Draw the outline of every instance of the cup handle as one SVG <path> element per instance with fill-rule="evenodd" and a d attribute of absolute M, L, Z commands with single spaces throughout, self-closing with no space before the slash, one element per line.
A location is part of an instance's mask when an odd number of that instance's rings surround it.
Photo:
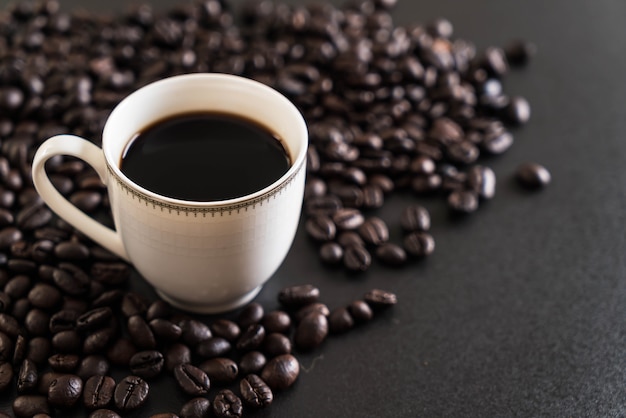
<path fill-rule="evenodd" d="M 45 170 L 45 162 L 56 155 L 67 155 L 76 157 L 86 162 L 95 170 L 105 185 L 107 181 L 107 169 L 102 150 L 91 142 L 74 135 L 57 135 L 45 141 L 38 149 L 34 157 L 32 168 L 32 177 L 35 188 L 45 202 L 55 213 L 96 242 L 122 258 L 129 261 L 126 251 L 119 233 L 105 226 L 92 218 L 79 209 L 60 194 L 50 181 Z"/>

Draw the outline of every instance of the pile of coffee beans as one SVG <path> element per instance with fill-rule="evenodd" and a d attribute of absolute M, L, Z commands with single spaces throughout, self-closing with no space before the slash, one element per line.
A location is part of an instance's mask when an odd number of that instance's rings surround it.
<path fill-rule="evenodd" d="M 251 0 L 235 11 L 226 0 L 187 1 L 160 13 L 143 3 L 115 17 L 60 10 L 58 0 L 22 0 L 0 11 L 0 392 L 14 396 L 13 411 L 17 416 L 49 415 L 73 408 L 93 410 L 92 417 L 113 417 L 142 406 L 150 395 L 150 380 L 168 373 L 190 400 L 177 413 L 179 417 L 241 416 L 245 409 L 269 406 L 276 392 L 291 386 L 299 375 L 299 362 L 291 352 L 317 349 L 330 334 L 339 334 L 371 319 L 379 309 L 397 303 L 394 294 L 375 289 L 360 299 L 331 310 L 319 301 L 319 290 L 311 285 L 289 287 L 277 295 L 281 309 L 267 312 L 255 302 L 245 307 L 236 319 L 222 318 L 209 323 L 175 311 L 161 300 L 151 301 L 127 289 L 132 268 L 52 214 L 32 187 L 31 161 L 40 142 L 58 133 L 74 133 L 100 143 L 103 124 L 114 106 L 133 90 L 164 77 L 191 72 L 223 72 L 252 78 L 278 89 L 296 104 L 308 122 L 310 138 L 304 208 L 305 230 L 319 246 L 319 256 L 324 263 L 342 265 L 349 271 L 366 271 L 374 260 L 395 267 L 430 255 L 435 249 L 428 210 L 416 203 L 397 215 L 404 234 L 402 243 L 389 242 L 390 228 L 376 213 L 394 191 L 445 199 L 452 212 L 470 213 L 495 195 L 495 172 L 481 162 L 481 155 L 500 155 L 513 145 L 512 128 L 528 122 L 531 108 L 524 98 L 505 95 L 502 80 L 511 66 L 526 64 L 536 48 L 524 40 L 478 52 L 472 42 L 454 37 L 452 23 L 442 18 L 424 25 L 397 26 L 389 13 L 396 0 L 356 0 L 339 7 L 321 3 L 294 6 L 266 0 Z M 56 188 L 79 208 L 111 224 L 107 192 L 94 171 L 83 162 L 69 157 L 54 157 L 46 167 Z M 529 163 L 516 172 L 521 183 L 533 187 L 545 186 L 551 178 L 545 167 Z M 127 376 L 115 381 L 110 371 L 123 370 Z"/>
<path fill-rule="evenodd" d="M 151 381 L 164 374 L 172 376 L 179 388 L 189 399 L 176 414 L 162 415 L 186 418 L 208 416 L 210 410 L 217 417 L 241 417 L 245 408 L 261 408 L 272 404 L 274 393 L 289 388 L 299 377 L 300 365 L 293 352 L 308 352 L 321 346 L 329 335 L 342 333 L 371 320 L 377 311 L 395 305 L 397 301 L 395 294 L 378 289 L 371 290 L 361 298 L 331 311 L 320 299 L 320 290 L 311 284 L 286 287 L 278 295 L 279 309 L 266 312 L 262 305 L 254 302 L 241 309 L 234 319 L 221 318 L 203 321 L 175 310 L 162 300 L 149 301 L 139 294 L 117 288 L 96 292 L 89 287 L 82 304 L 53 283 L 42 278 L 40 283 L 32 285 L 27 275 L 17 275 L 5 284 L 2 299 L 19 301 L 16 288 L 21 287 L 27 306 L 24 318 L 15 314 L 15 304 L 0 315 L 0 392 L 9 392 L 15 387 L 17 394 L 11 405 L 17 417 L 45 416 L 81 405 L 93 417 L 116 417 L 139 408 L 148 400 Z M 115 367 L 130 373 L 116 382 L 109 374 Z M 212 387 L 218 392 L 209 401 Z M 41 300 L 53 300 L 42 307 Z"/>

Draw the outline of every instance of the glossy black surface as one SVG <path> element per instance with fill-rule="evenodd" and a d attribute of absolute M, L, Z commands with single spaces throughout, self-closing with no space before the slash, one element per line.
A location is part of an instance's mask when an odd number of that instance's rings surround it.
<path fill-rule="evenodd" d="M 375 286 L 398 293 L 399 304 L 368 325 L 329 340 L 310 354 L 299 355 L 303 372 L 293 387 L 276 395 L 272 407 L 250 415 L 260 417 L 568 416 L 615 417 L 626 416 L 626 233 L 626 172 L 623 168 L 626 160 L 626 24 L 626 3 L 616 0 L 528 0 L 420 1 L 400 0 L 394 12 L 397 23 L 426 22 L 441 15 L 454 23 L 455 35 L 475 42 L 478 47 L 501 46 L 515 37 L 536 42 L 539 51 L 530 65 L 507 76 L 504 90 L 527 97 L 533 110 L 529 124 L 514 132 L 516 141 L 509 153 L 487 161 L 498 176 L 496 197 L 469 218 L 451 219 L 441 200 L 424 200 L 432 215 L 432 231 L 438 247 L 429 259 L 397 270 L 375 265 L 364 275 L 350 276 L 339 270 L 323 268 L 302 224 L 288 258 L 257 298 L 268 310 L 277 306 L 276 295 L 285 284 L 312 283 L 320 287 L 323 301 L 330 306 L 343 306 Z M 157 412 L 179 412 L 183 397 L 171 378 L 154 381 L 146 408 L 128 416 L 145 417 Z M 529 192 L 518 187 L 512 178 L 518 163 L 532 160 L 548 167 L 553 181 L 543 192 Z M 389 223 L 396 242 L 401 235 L 398 221 L 401 210 L 416 199 L 409 196 L 395 198 L 378 214 Z M 66 0 L 61 2 L 66 10 L 81 7 L 101 13 L 124 9 L 125 0 L 92 1 Z M 140 278 L 134 277 L 133 286 L 154 296 Z M 0 396 L 0 410 L 5 410 L 12 400 Z M 155 7 L 168 7 L 174 2 L 154 0 Z"/>

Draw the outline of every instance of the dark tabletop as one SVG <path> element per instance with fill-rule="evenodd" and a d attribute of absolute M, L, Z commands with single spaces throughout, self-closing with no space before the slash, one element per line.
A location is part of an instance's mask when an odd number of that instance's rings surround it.
<path fill-rule="evenodd" d="M 317 351 L 298 355 L 303 370 L 295 386 L 276 395 L 273 406 L 252 416 L 293 417 L 506 417 L 626 417 L 626 181 L 626 2 L 619 0 L 526 0 L 418 1 L 400 0 L 393 13 L 397 24 L 423 23 L 442 16 L 453 22 L 455 36 L 473 41 L 479 48 L 502 46 L 515 37 L 535 42 L 539 52 L 528 66 L 512 71 L 503 81 L 507 93 L 526 96 L 533 108 L 530 123 L 514 131 L 515 143 L 508 153 L 488 161 L 498 177 L 497 195 L 472 216 L 453 220 L 440 199 L 419 199 L 408 194 L 394 197 L 378 214 L 390 224 L 393 239 L 399 238 L 398 212 L 410 202 L 420 201 L 431 210 L 436 251 L 429 259 L 392 270 L 375 263 L 367 273 L 356 276 L 322 266 L 302 224 L 287 260 L 256 299 L 268 309 L 277 308 L 276 293 L 288 284 L 311 283 L 321 288 L 322 300 L 332 307 L 344 305 L 375 286 L 395 292 L 400 302 L 368 324 L 341 336 L 330 338 Z M 518 188 L 512 178 L 515 167 L 526 160 L 544 164 L 552 173 L 552 185 L 534 193 Z M 178 412 L 183 399 L 172 382 L 156 381 L 147 407 L 137 417 L 157 412 Z M 124 10 L 125 0 L 92 1 L 66 0 L 61 3 L 68 11 L 80 7 L 99 12 Z M 137 276 L 132 286 L 153 295 Z M 152 0 L 156 8 L 168 7 L 175 2 Z M 0 397 L 0 409 L 11 401 Z"/>

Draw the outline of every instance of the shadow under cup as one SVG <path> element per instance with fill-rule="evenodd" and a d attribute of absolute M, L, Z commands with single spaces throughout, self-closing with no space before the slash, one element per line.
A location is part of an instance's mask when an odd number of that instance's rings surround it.
<path fill-rule="evenodd" d="M 260 83 L 236 76 L 217 74 L 195 74 L 174 77 L 153 83 L 131 94 L 114 109 L 106 123 L 102 140 L 107 172 L 107 185 L 116 231 L 122 240 L 125 256 L 166 301 L 182 309 L 203 313 L 212 313 L 233 309 L 250 301 L 282 263 L 292 244 L 299 220 L 304 190 L 306 149 L 308 142 L 307 129 L 301 114 L 291 102 L 274 90 Z M 210 112 L 230 114 L 254 121 L 268 128 L 281 139 L 291 162 L 289 169 L 273 184 L 246 196 L 227 200 L 206 202 L 187 201 L 161 196 L 132 182 L 120 169 L 121 156 L 134 134 L 159 121 L 179 114 Z M 204 181 L 220 181 L 213 178 Z"/>

